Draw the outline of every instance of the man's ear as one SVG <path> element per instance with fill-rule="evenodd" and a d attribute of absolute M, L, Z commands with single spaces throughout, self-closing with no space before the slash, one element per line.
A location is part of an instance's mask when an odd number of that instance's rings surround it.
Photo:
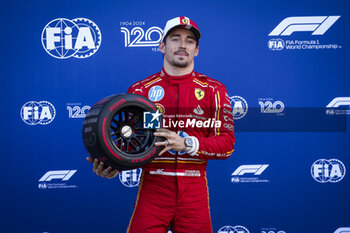
<path fill-rule="evenodd" d="M 159 48 L 162 53 L 165 54 L 165 44 L 163 41 L 159 43 Z"/>
<path fill-rule="evenodd" d="M 194 56 L 195 57 L 198 55 L 199 51 L 199 46 L 197 46 L 196 49 Z"/>

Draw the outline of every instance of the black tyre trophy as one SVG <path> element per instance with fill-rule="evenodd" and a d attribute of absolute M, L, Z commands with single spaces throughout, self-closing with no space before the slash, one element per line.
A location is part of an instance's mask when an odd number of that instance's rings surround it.
<path fill-rule="evenodd" d="M 99 161 L 104 163 L 106 167 L 110 166 L 114 169 L 123 170 L 128 170 L 140 167 L 148 163 L 156 157 L 162 149 L 153 145 L 162 139 L 153 135 L 155 129 L 145 129 L 143 126 L 144 116 L 144 112 L 156 112 L 158 108 L 149 100 L 142 96 L 134 94 L 119 94 L 106 97 L 94 104 L 87 114 L 83 124 L 83 141 L 86 149 L 92 158 L 97 158 Z"/>

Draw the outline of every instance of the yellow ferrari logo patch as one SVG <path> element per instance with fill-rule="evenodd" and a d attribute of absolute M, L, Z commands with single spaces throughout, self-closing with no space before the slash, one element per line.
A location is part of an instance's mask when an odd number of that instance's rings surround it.
<path fill-rule="evenodd" d="M 182 20 L 182 24 L 188 24 L 188 19 L 184 18 Z"/>
<path fill-rule="evenodd" d="M 200 100 L 204 98 L 205 92 L 202 90 L 198 88 L 196 88 L 195 91 L 195 95 L 198 100 Z"/>

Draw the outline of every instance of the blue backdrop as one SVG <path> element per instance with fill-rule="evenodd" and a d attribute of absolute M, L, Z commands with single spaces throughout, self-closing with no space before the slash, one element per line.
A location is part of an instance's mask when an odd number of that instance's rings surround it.
<path fill-rule="evenodd" d="M 3 105 L 1 117 L 2 124 L 1 215 L 1 233 L 70 233 L 125 232 L 133 210 L 140 170 L 126 172 L 111 180 L 100 178 L 93 174 L 91 164 L 85 161 L 87 154 L 83 146 L 81 133 L 84 115 L 95 102 L 108 95 L 125 92 L 131 84 L 161 70 L 163 57 L 156 46 L 162 29 L 169 18 L 185 15 L 198 24 L 202 34 L 199 56 L 195 60 L 195 70 L 225 83 L 235 109 L 236 149 L 233 155 L 226 161 L 210 161 L 208 166 L 211 212 L 214 232 L 304 233 L 311 232 L 323 233 L 350 232 L 350 178 L 345 169 L 350 169 L 349 127 L 347 123 L 350 112 L 350 66 L 349 51 L 350 5 L 348 1 L 257 1 L 191 1 L 187 2 L 145 1 L 64 1 L 57 2 L 37 1 L 17 1 L 4 3 L 0 15 L 2 24 L 1 37 L 2 50 L 1 71 Z"/>

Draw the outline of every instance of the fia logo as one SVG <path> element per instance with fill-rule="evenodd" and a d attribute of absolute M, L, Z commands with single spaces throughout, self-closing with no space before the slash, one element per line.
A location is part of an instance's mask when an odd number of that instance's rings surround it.
<path fill-rule="evenodd" d="M 135 187 L 139 185 L 140 179 L 142 173 L 142 169 L 141 168 L 137 168 L 139 169 L 128 170 L 120 172 L 119 177 L 120 182 L 125 186 L 130 188 L 131 187 Z"/>
<path fill-rule="evenodd" d="M 48 187 L 46 183 L 39 183 L 38 186 L 39 189 L 47 189 Z"/>
<path fill-rule="evenodd" d="M 231 96 L 233 97 L 229 97 L 230 102 L 233 110 L 233 119 L 236 120 L 243 118 L 247 113 L 248 111 L 248 105 L 245 99 L 239 96 Z"/>
<path fill-rule="evenodd" d="M 282 39 L 276 38 L 278 39 L 270 39 L 268 42 L 268 48 L 271 50 L 278 51 L 284 49 L 285 45 L 285 43 Z"/>
<path fill-rule="evenodd" d="M 311 174 L 314 179 L 318 182 L 321 183 L 325 183 L 329 182 L 334 183 L 341 181 L 344 177 L 346 173 L 346 169 L 345 166 L 340 160 L 336 159 L 328 159 L 330 160 L 324 159 L 320 159 L 316 161 L 312 164 L 311 170 Z"/>
<path fill-rule="evenodd" d="M 231 226 L 225 226 L 219 229 L 217 233 L 250 233 L 248 229 L 246 227 L 239 225 L 233 227 Z"/>
<path fill-rule="evenodd" d="M 81 58 L 86 58 L 91 56 L 99 49 L 101 42 L 102 38 L 100 30 L 96 24 L 92 21 L 88 19 L 84 18 L 78 18 L 71 20 L 63 18 L 59 18 L 53 20 L 46 25 L 43 30 L 41 38 L 42 44 L 46 52 L 53 57 L 60 59 L 65 59 L 70 57 Z"/>
<path fill-rule="evenodd" d="M 124 46 L 127 47 L 151 47 L 158 46 L 161 41 L 163 32 L 162 29 L 156 26 L 153 26 L 146 30 L 146 33 L 143 28 L 139 27 L 135 27 L 131 29 L 131 32 L 128 28 L 124 27 L 121 27 L 121 31 L 124 35 Z M 155 34 L 155 37 L 150 35 Z"/>
<path fill-rule="evenodd" d="M 159 129 L 161 125 L 161 114 L 158 109 L 156 112 L 144 112 L 143 117 L 144 117 L 143 126 L 146 129 Z"/>
<path fill-rule="evenodd" d="M 22 119 L 26 124 L 31 125 L 35 125 L 39 124 L 42 125 L 46 125 L 50 123 L 54 120 L 56 113 L 56 111 L 54 107 L 50 102 L 46 101 L 42 101 L 38 102 L 34 101 L 29 101 L 22 106 L 20 113 Z"/>

